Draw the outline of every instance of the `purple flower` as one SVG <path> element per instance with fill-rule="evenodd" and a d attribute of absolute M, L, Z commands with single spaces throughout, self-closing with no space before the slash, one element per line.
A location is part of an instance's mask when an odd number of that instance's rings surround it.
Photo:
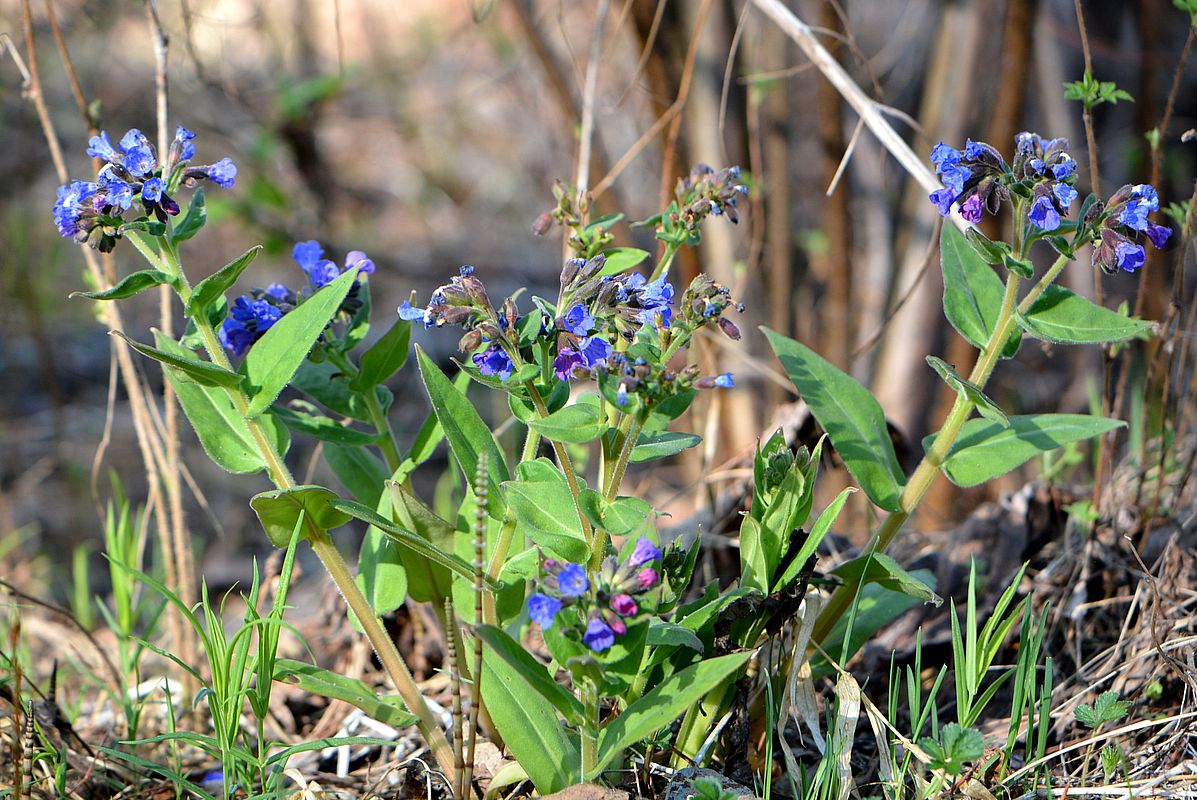
<path fill-rule="evenodd" d="M 595 320 L 584 304 L 579 303 L 574 305 L 562 319 L 563 326 L 565 330 L 579 337 L 587 336 L 593 329 Z"/>
<path fill-rule="evenodd" d="M 613 630 L 598 617 L 591 617 L 583 638 L 584 643 L 595 652 L 601 652 L 610 648 L 614 643 L 615 636 Z"/>
<path fill-rule="evenodd" d="M 1115 263 L 1118 268 L 1132 273 L 1145 263 L 1145 252 L 1143 247 L 1132 242 L 1124 240 L 1115 245 Z"/>
<path fill-rule="evenodd" d="M 980 222 L 983 216 L 984 205 L 979 194 L 972 194 L 964 202 L 961 206 L 960 212 L 962 217 L 967 221 L 975 224 Z"/>
<path fill-rule="evenodd" d="M 610 601 L 610 606 L 613 611 L 622 616 L 627 617 L 635 615 L 639 609 L 634 599 L 629 594 L 621 593 L 612 597 Z"/>
<path fill-rule="evenodd" d="M 715 386 L 727 389 L 734 388 L 735 384 L 733 375 L 730 373 L 723 373 L 715 378 Z"/>
<path fill-rule="evenodd" d="M 1060 224 L 1060 215 L 1056 210 L 1050 197 L 1041 194 L 1034 202 L 1028 214 L 1028 220 L 1041 229 L 1047 231 L 1055 230 Z"/>
<path fill-rule="evenodd" d="M 473 355 L 472 360 L 484 376 L 498 377 L 502 382 L 510 378 L 514 370 L 514 365 L 506 351 L 500 345 L 493 343 L 487 350 Z"/>
<path fill-rule="evenodd" d="M 529 597 L 528 606 L 530 618 L 544 630 L 550 629 L 554 623 L 556 614 L 562 609 L 562 603 L 557 599 L 538 592 Z"/>
<path fill-rule="evenodd" d="M 662 552 L 652 541 L 642 536 L 637 542 L 633 550 L 626 563 L 628 567 L 633 568 L 641 566 L 649 562 L 657 560 L 662 557 Z"/>
<path fill-rule="evenodd" d="M 579 597 L 589 589 L 590 581 L 583 566 L 571 563 L 566 565 L 558 576 L 558 584 L 560 593 L 566 597 Z"/>
<path fill-rule="evenodd" d="M 333 261 L 325 259 L 321 259 L 315 263 L 312 267 L 306 270 L 312 285 L 317 288 L 321 288 L 330 283 L 340 276 L 341 271 Z"/>
<path fill-rule="evenodd" d="M 1162 249 L 1166 244 L 1173 231 L 1167 226 L 1153 224 L 1149 224 L 1146 231 L 1147 236 L 1157 249 Z"/>
<path fill-rule="evenodd" d="M 637 574 L 636 580 L 640 590 L 647 591 L 657 584 L 659 580 L 659 576 L 656 570 L 650 567 L 646 567 Z"/>
<path fill-rule="evenodd" d="M 349 252 L 346 258 L 345 265 L 347 269 L 358 267 L 359 275 L 364 274 L 373 274 L 376 268 L 374 262 L 362 251 L 355 250 Z"/>
<path fill-rule="evenodd" d="M 947 217 L 950 213 L 952 204 L 955 200 L 957 193 L 948 188 L 943 188 L 930 193 L 929 198 L 941 215 Z"/>
<path fill-rule="evenodd" d="M 562 348 L 554 360 L 554 370 L 555 374 L 559 380 L 566 381 L 572 378 L 575 367 L 585 367 L 586 363 L 581 353 L 575 349 L 567 346 Z"/>

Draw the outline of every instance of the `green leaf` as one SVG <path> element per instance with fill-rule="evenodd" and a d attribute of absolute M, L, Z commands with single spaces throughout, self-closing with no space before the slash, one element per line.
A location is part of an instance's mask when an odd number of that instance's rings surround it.
<path fill-rule="evenodd" d="M 1091 438 L 1124 425 L 1122 421 L 1103 417 L 1073 414 L 1011 415 L 1008 428 L 986 420 L 974 419 L 965 423 L 956 442 L 944 463 L 944 471 L 953 482 L 962 487 L 974 486 L 1011 471 L 1040 453 L 1054 449 L 1066 444 Z M 935 438 L 933 434 L 923 442 L 928 449 Z"/>
<path fill-rule="evenodd" d="M 216 272 L 196 284 L 186 305 L 186 314 L 190 317 L 201 316 L 210 305 L 224 294 L 236 281 L 261 250 L 262 246 L 255 246 Z"/>
<path fill-rule="evenodd" d="M 274 680 L 293 684 L 305 691 L 333 699 L 342 700 L 360 709 L 373 719 L 396 728 L 402 728 L 416 724 L 417 718 L 407 710 L 399 697 L 380 697 L 364 682 L 303 662 L 281 658 L 275 663 Z"/>
<path fill-rule="evenodd" d="M 456 532 L 454 526 L 436 514 L 416 496 L 404 489 L 401 483 L 389 480 L 385 485 L 394 514 L 389 516 L 439 550 L 446 553 L 454 552 Z M 396 557 L 405 567 L 408 583 L 407 591 L 416 602 L 436 602 L 441 604 L 451 591 L 452 577 L 450 571 L 407 548 L 399 540 L 390 540 Z"/>
<path fill-rule="evenodd" d="M 700 654 L 704 653 L 705 649 L 701 641 L 693 631 L 683 626 L 655 618 L 651 618 L 647 638 L 647 644 L 651 646 L 680 646 L 689 648 Z"/>
<path fill-rule="evenodd" d="M 250 503 L 272 543 L 277 547 L 287 548 L 302 512 L 307 520 L 321 530 L 328 531 L 346 524 L 351 516 L 335 508 L 332 503 L 337 500 L 337 495 L 327 488 L 314 485 L 303 485 L 260 493 L 251 498 Z"/>
<path fill-rule="evenodd" d="M 540 663 L 518 642 L 501 629 L 491 625 L 480 625 L 475 628 L 475 633 L 537 692 L 544 698 L 572 725 L 582 725 L 585 713 L 581 702 L 563 686 L 555 681 L 544 665 Z"/>
<path fill-rule="evenodd" d="M 905 479 L 897 460 L 881 406 L 866 388 L 800 343 L 765 328 L 765 333 L 787 373 L 816 418 L 826 431 L 837 451 L 870 499 L 881 508 L 892 511 L 900 510 L 899 500 Z"/>
<path fill-rule="evenodd" d="M 941 359 L 930 355 L 926 357 L 927 363 L 940 375 L 943 380 L 959 394 L 963 394 L 976 408 L 983 417 L 999 424 L 1006 428 L 1009 424 L 1008 418 L 1004 411 L 985 395 L 979 387 L 963 378 L 949 365 Z"/>
<path fill-rule="evenodd" d="M 417 360 L 427 393 L 447 439 L 451 450 L 461 468 L 468 484 L 474 480 L 479 454 L 484 449 L 490 454 L 487 460 L 490 481 L 488 513 L 496 519 L 502 519 L 506 507 L 499 486 L 510 477 L 503 453 L 493 435 L 462 391 L 455 387 L 418 345 Z"/>
<path fill-rule="evenodd" d="M 978 760 L 984 756 L 984 739 L 980 732 L 972 728 L 966 728 L 954 723 L 949 723 L 940 730 L 938 738 L 925 738 L 920 741 L 920 746 L 931 758 L 929 765 L 932 769 L 944 770 L 950 775 L 958 775 L 964 768 L 964 763 Z"/>
<path fill-rule="evenodd" d="M 786 569 L 774 584 L 774 591 L 784 590 L 798 575 L 821 542 L 830 531 L 832 525 L 838 517 L 849 496 L 858 490 L 854 487 L 848 487 L 841 492 L 832 503 L 827 506 L 816 521 L 799 551 L 790 560 Z"/>
<path fill-rule="evenodd" d="M 616 536 L 624 536 L 636 530 L 653 511 L 652 505 L 639 498 L 631 497 L 620 497 L 610 503 L 597 491 L 586 488 L 581 490 L 579 500 L 583 512 L 594 526 Z"/>
<path fill-rule="evenodd" d="M 401 369 L 407 359 L 411 335 L 411 323 L 401 319 L 395 322 L 385 335 L 364 352 L 360 360 L 359 374 L 354 378 L 350 385 L 353 390 L 361 392 L 371 391 L 374 386 L 381 384 Z"/>
<path fill-rule="evenodd" d="M 641 434 L 632 451 L 629 459 L 631 463 L 639 463 L 674 455 L 697 445 L 702 441 L 701 437 L 693 433 L 673 432 L 665 432 L 656 434 Z"/>
<path fill-rule="evenodd" d="M 596 770 L 600 772 L 627 748 L 660 729 L 668 726 L 682 713 L 697 702 L 712 689 L 727 679 L 743 666 L 752 653 L 741 652 L 705 660 L 673 674 L 626 708 L 624 712 L 600 732 Z M 587 775 L 585 779 L 595 779 L 598 775 Z"/>
<path fill-rule="evenodd" d="M 356 499 L 372 507 L 377 507 L 383 491 L 384 482 L 390 478 L 390 472 L 379 458 L 363 448 L 357 447 L 348 447 L 332 444 L 325 448 L 325 460 L 337 478 Z"/>
<path fill-rule="evenodd" d="M 649 252 L 640 249 L 629 247 L 618 247 L 606 250 L 602 253 L 606 258 L 606 262 L 603 268 L 598 274 L 600 276 L 620 274 L 635 267 L 649 257 Z"/>
<path fill-rule="evenodd" d="M 515 514 L 524 533 L 535 543 L 553 552 L 555 556 L 571 562 L 583 562 L 589 557 L 589 548 L 583 536 L 580 520 L 569 487 L 563 480 L 542 482 L 508 481 L 502 485 L 508 503 Z"/>
<path fill-rule="evenodd" d="M 136 351 L 175 369 L 191 378 L 195 382 L 205 386 L 230 388 L 240 385 L 242 376 L 211 362 L 200 360 L 191 356 L 189 352 L 177 345 L 173 348 L 164 347 L 163 340 L 168 338 L 161 335 L 159 331 L 153 330 L 159 347 L 155 347 L 137 342 L 119 331 L 111 332 L 123 340 Z"/>
<path fill-rule="evenodd" d="M 980 255 L 968 244 L 963 235 L 953 225 L 943 225 L 940 244 L 944 286 L 943 307 L 948 320 L 965 339 L 979 349 L 983 349 L 997 322 L 1004 294 L 1003 283 Z M 1011 357 L 1018 349 L 1020 333 L 1015 332 L 1003 350 L 1002 357 Z"/>
<path fill-rule="evenodd" d="M 271 412 L 292 431 L 310 436 L 325 442 L 352 447 L 368 445 L 378 442 L 382 435 L 376 432 L 364 432 L 345 426 L 326 416 L 318 414 L 311 414 L 275 404 Z"/>
<path fill-rule="evenodd" d="M 546 438 L 553 441 L 577 444 L 583 444 L 599 438 L 608 428 L 597 403 L 577 402 L 552 413 L 541 419 L 533 419 L 528 422 L 529 426 Z"/>
<path fill-rule="evenodd" d="M 889 590 L 877 584 L 869 584 L 862 589 L 855 599 L 855 616 L 847 614 L 840 618 L 823 644 L 823 650 L 838 658 L 843 655 L 844 663 L 880 630 L 905 612 L 919 604 L 919 600 L 900 592 Z M 812 658 L 812 670 L 816 678 L 833 674 L 836 670 L 820 655 Z M 934 575 L 928 570 L 917 570 L 912 573 L 912 577 L 930 586 L 934 584 Z M 845 638 L 848 633 L 848 623 L 851 618 L 851 638 L 845 649 Z"/>
<path fill-rule="evenodd" d="M 934 592 L 932 588 L 904 569 L 891 557 L 883 553 L 873 553 L 863 555 L 844 564 L 832 571 L 833 574 L 858 586 L 875 583 L 888 590 L 901 593 L 926 603 L 933 603 L 938 607 L 942 602 L 942 598 Z"/>
<path fill-rule="evenodd" d="M 202 228 L 207 220 L 207 210 L 205 200 L 205 194 L 203 188 L 197 188 L 193 194 L 186 213 L 180 221 L 175 225 L 171 234 L 172 243 L 176 244 L 193 238 Z"/>
<path fill-rule="evenodd" d="M 165 364 L 163 370 L 175 391 L 184 412 L 195 431 L 205 451 L 218 466 L 234 474 L 254 473 L 266 469 L 266 464 L 246 423 L 236 408 L 226 389 L 206 386 L 195 381 L 188 373 Z M 286 428 L 271 415 L 265 415 L 259 420 L 279 455 L 285 455 L 290 441 Z M 156 331 L 156 343 L 162 352 L 170 356 L 183 357 L 190 352 L 170 338 Z"/>
<path fill-rule="evenodd" d="M 485 650 L 484 655 L 484 677 L 481 683 L 483 700 L 498 731 L 509 749 L 542 795 L 556 792 L 581 782 L 579 745 L 576 737 L 558 724 L 554 706 L 529 684 L 519 671 L 493 650 Z"/>
<path fill-rule="evenodd" d="M 1129 709 L 1130 703 L 1119 699 L 1119 693 L 1111 690 L 1099 695 L 1093 706 L 1082 704 L 1076 709 L 1075 715 L 1077 720 L 1091 729 L 1095 729 L 1104 724 L 1122 719 Z"/>
<path fill-rule="evenodd" d="M 1153 327 L 1153 323 L 1128 316 L 1095 304 L 1062 286 L 1050 285 L 1018 321 L 1021 327 L 1029 334 L 1037 338 L 1055 343 L 1076 344 L 1118 342 L 1147 335 Z"/>
<path fill-rule="evenodd" d="M 331 505 L 336 509 L 350 516 L 366 522 L 375 527 L 391 538 L 407 547 L 419 555 L 451 570 L 470 581 L 474 579 L 473 567 L 458 556 L 442 551 L 423 537 L 397 525 L 368 507 L 356 502 L 338 499 Z M 488 588 L 495 590 L 502 588 L 501 584 L 484 576 L 483 581 Z"/>
<path fill-rule="evenodd" d="M 354 267 L 317 292 L 274 324 L 251 348 L 247 354 L 243 366 L 253 393 L 248 413 L 251 418 L 263 413 L 271 405 L 295 374 L 328 324 L 334 317 L 357 277 L 357 271 Z"/>
<path fill-rule="evenodd" d="M 148 269 L 135 272 L 125 277 L 109 289 L 103 291 L 71 292 L 70 297 L 83 297 L 94 300 L 122 300 L 136 295 L 148 289 L 161 285 L 176 285 L 176 279 L 167 273 Z"/>

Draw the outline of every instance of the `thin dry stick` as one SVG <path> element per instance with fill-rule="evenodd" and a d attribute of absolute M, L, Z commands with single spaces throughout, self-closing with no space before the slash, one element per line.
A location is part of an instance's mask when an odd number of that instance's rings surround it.
<path fill-rule="evenodd" d="M 711 0 L 704 0 L 699 10 L 691 36 L 680 82 L 677 102 L 684 106 L 690 90 L 698 51 L 699 38 L 712 6 Z M 665 207 L 669 201 L 673 183 L 674 165 L 682 118 L 680 114 L 673 117 L 667 137 L 662 163 L 660 195 L 660 207 Z"/>
<path fill-rule="evenodd" d="M 591 153 L 594 134 L 594 111 L 598 72 L 602 49 L 603 36 L 609 11 L 609 0 L 599 0 L 594 27 L 584 87 L 578 162 L 575 185 L 577 191 L 579 205 L 584 211 L 586 207 L 585 198 L 589 186 Z"/>
<path fill-rule="evenodd" d="M 812 29 L 778 0 L 753 0 L 754 4 L 785 32 L 842 95 L 846 101 L 861 117 L 880 142 L 917 183 L 929 192 L 943 188 L 931 171 L 889 124 L 875 103 L 856 83 L 818 40 Z M 964 230 L 970 225 L 953 210 L 951 217 L 959 229 Z"/>
<path fill-rule="evenodd" d="M 90 131 L 95 132 L 96 126 L 89 109 L 80 83 L 59 25 L 53 1 L 45 0 L 45 6 L 47 17 L 56 46 L 65 69 L 71 87 L 72 93 Z"/>

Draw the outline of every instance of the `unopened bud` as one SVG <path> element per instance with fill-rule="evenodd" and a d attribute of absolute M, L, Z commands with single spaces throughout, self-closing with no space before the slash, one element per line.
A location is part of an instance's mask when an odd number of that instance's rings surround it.
<path fill-rule="evenodd" d="M 531 232 L 537 236 L 544 236 L 551 228 L 553 224 L 553 215 L 549 212 L 544 212 L 535 219 L 531 226 Z"/>
<path fill-rule="evenodd" d="M 476 330 L 471 330 L 461 337 L 458 344 L 458 348 L 460 352 L 470 353 L 476 350 L 481 345 L 482 339 L 482 335 L 480 331 Z"/>
<path fill-rule="evenodd" d="M 725 317 L 720 317 L 717 323 L 720 330 L 729 338 L 737 341 L 741 339 L 741 333 L 738 327 L 735 323 Z"/>

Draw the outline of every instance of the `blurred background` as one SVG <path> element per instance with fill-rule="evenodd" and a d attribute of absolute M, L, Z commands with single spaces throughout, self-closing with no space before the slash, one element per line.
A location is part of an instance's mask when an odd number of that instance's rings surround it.
<path fill-rule="evenodd" d="M 170 125 L 183 124 L 198 133 L 199 162 L 232 156 L 239 169 L 236 189 L 209 191 L 210 227 L 184 255 L 191 276 L 205 276 L 258 242 L 266 246 L 240 285 L 242 291 L 274 280 L 297 282 L 291 247 L 297 240 L 318 239 L 339 262 L 348 250 L 365 250 L 379 266 L 370 283 L 376 314 L 386 318 L 413 289 L 424 299 L 462 264 L 476 265 L 494 298 L 523 286 L 543 295 L 555 290 L 563 251 L 558 228 L 539 239 L 529 227 L 553 205 L 553 180 L 574 181 L 587 68 L 595 60 L 594 145 L 588 171 L 598 214 L 618 210 L 642 220 L 664 207 L 676 180 L 699 162 L 742 165 L 752 188 L 737 225 L 712 219 L 705 225 L 703 248 L 682 253 L 678 282 L 702 270 L 733 289 L 747 307 L 735 348 L 712 342 L 694 355 L 716 371 L 734 371 L 738 390 L 703 400 L 683 426 L 705 435 L 708 447 L 668 469 L 638 476 L 649 496 L 684 522 L 722 490 L 739 461 L 796 399 L 756 327 L 768 325 L 819 350 L 827 358 L 873 388 L 892 422 L 899 449 L 916 457 L 951 400 L 923 359 L 934 352 L 965 372 L 971 352 L 942 318 L 936 241 L 939 219 L 926 197 L 792 41 L 751 3 L 744 0 L 163 0 L 155 8 L 169 37 Z M 116 376 L 111 339 L 93 304 L 67 294 L 87 287 L 80 248 L 56 236 L 49 211 L 58 182 L 24 71 L 12 54 L 37 62 L 41 91 L 72 177 L 91 178 L 84 152 L 91 123 L 116 137 L 137 126 L 154 138 L 155 45 L 145 3 L 0 0 L 0 32 L 8 36 L 0 77 L 0 573 L 52 585 L 70 572 L 69 551 L 98 549 L 101 516 L 113 473 L 137 503 L 149 493 L 127 391 Z M 962 147 L 966 137 L 990 142 L 1008 155 L 1021 129 L 1069 139 L 1082 167 L 1079 190 L 1091 189 L 1081 104 L 1065 99 L 1063 83 L 1081 79 L 1085 66 L 1075 4 L 1072 0 L 787 0 L 921 158 L 940 140 Z M 1167 0 L 1084 2 L 1094 76 L 1114 82 L 1134 99 L 1093 110 L 1101 189 L 1106 196 L 1123 183 L 1156 182 L 1164 208 L 1192 195 L 1196 145 L 1181 135 L 1197 124 L 1190 18 Z M 247 502 L 266 478 L 241 479 L 223 474 L 206 457 L 186 428 L 180 455 L 187 536 L 216 585 L 248 576 L 249 559 L 266 545 Z M 1011 412 L 1090 411 L 1103 388 L 1103 355 L 1096 349 L 1025 347 L 1014 361 L 1003 363 L 989 393 Z M 1151 251 L 1143 276 L 1105 276 L 1100 297 L 1110 306 L 1126 301 L 1144 317 L 1163 320 L 1175 298 L 1187 305 L 1192 281 L 1179 248 Z M 927 532 L 951 528 L 969 509 L 1027 476 L 968 493 L 940 485 L 925 505 L 919 524 Z M 391 382 L 399 437 L 408 441 L 428 411 L 411 364 Z M 122 305 L 123 325 L 137 339 L 162 321 L 152 292 Z M 1087 252 L 1069 269 L 1063 282 L 1086 296 L 1097 296 Z M 417 331 L 415 340 L 447 363 L 455 336 Z M 131 248 L 120 246 L 104 268 L 120 276 L 140 267 Z M 654 249 L 647 235 L 623 224 L 616 229 L 617 243 Z M 148 361 L 134 361 L 151 395 L 160 399 L 161 375 Z M 297 442 L 290 459 L 300 476 L 315 461 L 310 443 Z M 1139 343 L 1131 358 L 1116 361 L 1140 376 L 1154 350 Z M 864 501 L 846 521 L 850 538 L 867 531 Z M 830 493 L 850 480 L 831 463 Z M 497 425 L 506 405 L 489 407 Z"/>

